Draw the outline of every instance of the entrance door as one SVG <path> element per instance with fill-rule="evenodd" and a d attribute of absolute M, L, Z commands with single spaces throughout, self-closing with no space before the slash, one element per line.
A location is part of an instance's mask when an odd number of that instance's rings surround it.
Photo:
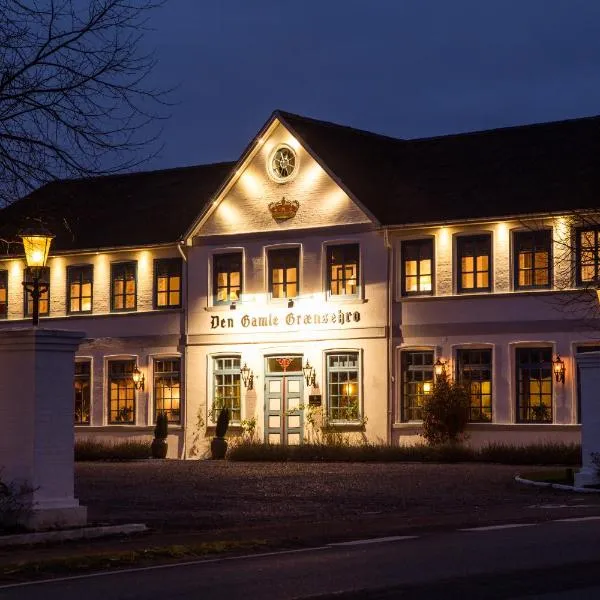
<path fill-rule="evenodd" d="M 266 377 L 265 435 L 267 443 L 296 445 L 302 443 L 303 429 L 303 414 L 300 408 L 303 395 L 303 375 L 279 375 Z"/>

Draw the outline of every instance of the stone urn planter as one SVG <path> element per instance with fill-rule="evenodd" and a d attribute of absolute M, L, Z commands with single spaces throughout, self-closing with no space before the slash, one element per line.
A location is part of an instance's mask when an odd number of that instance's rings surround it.
<path fill-rule="evenodd" d="M 228 427 L 230 419 L 230 413 L 228 408 L 222 408 L 217 419 L 215 436 L 211 441 L 211 459 L 224 459 L 226 454 L 228 445 L 225 437 Z"/>

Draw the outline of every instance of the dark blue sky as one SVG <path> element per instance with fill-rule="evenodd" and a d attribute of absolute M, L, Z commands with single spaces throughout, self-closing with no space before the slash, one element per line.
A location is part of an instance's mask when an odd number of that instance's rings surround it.
<path fill-rule="evenodd" d="M 299 0 L 295 1 L 239 0 L 170 0 L 151 18 L 152 31 L 145 42 L 154 46 L 160 61 L 152 80 L 165 88 L 178 83 L 170 118 L 164 125 L 164 151 L 144 168 L 158 168 L 236 159 L 274 109 L 278 108 L 398 137 L 416 137 L 600 114 L 600 2 L 596 0 Z"/>

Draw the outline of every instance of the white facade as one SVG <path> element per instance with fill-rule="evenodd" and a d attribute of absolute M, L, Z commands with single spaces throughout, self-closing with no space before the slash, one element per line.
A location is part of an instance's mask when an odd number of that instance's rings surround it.
<path fill-rule="evenodd" d="M 90 361 L 90 421 L 76 426 L 76 437 L 110 439 L 151 438 L 158 393 L 169 395 L 172 416 L 169 457 L 205 457 L 213 431 L 214 411 L 224 403 L 234 407 L 231 433 L 253 430 L 257 439 L 278 443 L 300 443 L 317 435 L 314 423 L 357 440 L 397 444 L 412 443 L 419 437 L 418 404 L 433 378 L 433 362 L 439 358 L 453 377 L 476 373 L 474 421 L 470 426 L 470 442 L 476 446 L 489 442 L 579 441 L 580 432 L 575 354 L 597 344 L 585 310 L 567 311 L 559 300 L 579 293 L 572 278 L 574 256 L 564 254 L 573 229 L 565 216 L 428 224 L 413 226 L 383 226 L 277 118 L 273 118 L 249 148 L 233 174 L 199 216 L 179 244 L 87 253 L 64 253 L 50 257 L 50 313 L 43 321 L 55 328 L 86 331 L 77 359 Z M 145 387 L 134 391 L 133 410 L 120 422 L 113 406 L 123 406 L 108 371 L 113 362 L 132 360 L 145 377 Z M 93 311 L 89 314 L 67 314 L 67 266 L 93 265 Z M 116 312 L 111 304 L 111 263 L 136 262 L 136 310 Z M 156 260 L 171 258 L 181 260 L 180 307 L 157 306 Z M 7 270 L 8 310 L 2 329 L 23 323 L 23 260 L 0 260 L 0 271 Z M 542 250 L 529 250 L 517 233 L 550 230 L 549 261 L 544 272 Z M 279 179 L 270 172 L 275 150 L 290 149 L 296 161 L 291 175 Z M 359 275 L 355 283 L 344 280 L 344 295 L 332 280 L 339 248 L 353 256 L 337 270 Z M 565 363 L 565 383 L 546 375 L 558 353 Z M 157 366 L 179 369 L 169 380 L 178 390 L 166 392 Z M 296 206 L 295 215 L 280 220 L 274 217 L 268 205 Z M 464 240 L 473 238 L 480 244 L 473 273 Z M 237 266 L 224 270 L 224 288 L 220 289 L 221 258 L 230 256 Z M 546 361 L 539 368 L 525 362 L 531 355 Z M 246 365 L 253 385 L 244 384 L 241 369 Z M 307 362 L 315 369 L 312 382 L 303 371 Z M 411 263 L 410 252 L 432 252 Z M 538 287 L 518 284 L 532 275 Z M 274 272 L 279 257 L 292 262 Z M 528 260 L 534 261 L 534 270 L 522 275 Z M 470 286 L 470 274 L 484 286 Z M 426 288 L 411 293 L 412 284 Z M 412 268 L 422 270 L 413 278 Z"/>

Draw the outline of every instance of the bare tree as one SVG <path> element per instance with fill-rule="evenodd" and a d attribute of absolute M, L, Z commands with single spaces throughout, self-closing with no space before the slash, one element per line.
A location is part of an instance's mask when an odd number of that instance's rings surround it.
<path fill-rule="evenodd" d="M 0 208 L 44 183 L 60 178 L 84 177 L 132 169 L 157 151 L 159 128 L 156 120 L 165 117 L 165 91 L 149 88 L 147 79 L 155 64 L 154 54 L 144 50 L 142 42 L 150 12 L 162 4 L 161 0 L 0 0 Z"/>

